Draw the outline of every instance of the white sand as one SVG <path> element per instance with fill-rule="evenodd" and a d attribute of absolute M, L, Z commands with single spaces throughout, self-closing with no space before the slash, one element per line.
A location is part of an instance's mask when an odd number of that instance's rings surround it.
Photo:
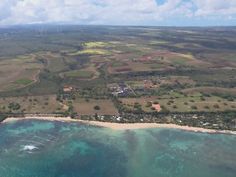
<path fill-rule="evenodd" d="M 236 131 L 220 130 L 207 129 L 198 127 L 181 126 L 179 125 L 171 124 L 167 124 L 147 123 L 113 123 L 107 122 L 91 121 L 87 121 L 76 119 L 72 119 L 69 117 L 39 117 L 34 116 L 34 117 L 14 118 L 9 118 L 5 119 L 2 123 L 6 123 L 15 121 L 26 120 L 43 120 L 52 121 L 71 122 L 79 122 L 91 125 L 108 128 L 115 130 L 130 130 L 139 129 L 158 128 L 166 128 L 177 129 L 195 132 L 210 133 L 217 133 L 232 134 L 236 135 Z"/>

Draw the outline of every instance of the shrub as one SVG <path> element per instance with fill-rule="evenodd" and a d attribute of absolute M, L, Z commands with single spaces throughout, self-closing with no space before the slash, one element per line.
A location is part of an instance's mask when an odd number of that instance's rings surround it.
<path fill-rule="evenodd" d="M 199 98 L 202 100 L 200 101 L 204 101 L 207 100 L 203 97 Z"/>
<path fill-rule="evenodd" d="M 155 111 L 156 109 L 153 107 L 151 107 L 151 110 Z"/>
<path fill-rule="evenodd" d="M 95 107 L 94 105 L 94 110 L 100 110 L 100 108 L 97 104 Z"/>
<path fill-rule="evenodd" d="M 10 110 L 19 110 L 21 106 L 20 105 L 20 104 L 12 102 L 12 103 L 9 104 L 8 107 Z"/>
<path fill-rule="evenodd" d="M 198 109 L 197 106 L 191 106 L 191 109 L 196 110 Z"/>
<path fill-rule="evenodd" d="M 151 107 L 152 105 L 152 103 L 151 102 L 147 102 L 146 107 Z"/>
<path fill-rule="evenodd" d="M 172 107 L 175 109 L 177 109 L 177 106 L 175 105 Z"/>

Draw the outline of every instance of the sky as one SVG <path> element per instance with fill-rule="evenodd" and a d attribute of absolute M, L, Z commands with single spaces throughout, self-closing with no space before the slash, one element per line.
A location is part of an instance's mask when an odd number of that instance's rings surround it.
<path fill-rule="evenodd" d="M 35 24 L 72 24 L 95 25 L 127 25 L 150 26 L 236 26 L 236 0 L 0 0 L 0 25 L 12 25 Z"/>

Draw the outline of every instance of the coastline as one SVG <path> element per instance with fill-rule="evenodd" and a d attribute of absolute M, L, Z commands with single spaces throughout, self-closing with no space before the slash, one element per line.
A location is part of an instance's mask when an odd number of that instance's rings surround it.
<path fill-rule="evenodd" d="M 198 127 L 183 126 L 174 124 L 168 124 L 148 123 L 114 123 L 108 122 L 92 121 L 76 119 L 73 119 L 69 117 L 40 117 L 35 116 L 31 117 L 21 117 L 17 118 L 11 117 L 5 119 L 2 123 L 7 123 L 16 121 L 27 120 L 41 120 L 50 121 L 69 122 L 76 122 L 105 128 L 109 128 L 113 130 L 130 130 L 143 129 L 158 128 L 162 128 L 175 129 L 193 132 L 205 133 L 216 134 L 227 134 L 236 135 L 236 131 L 224 130 L 219 130 L 209 129 Z"/>

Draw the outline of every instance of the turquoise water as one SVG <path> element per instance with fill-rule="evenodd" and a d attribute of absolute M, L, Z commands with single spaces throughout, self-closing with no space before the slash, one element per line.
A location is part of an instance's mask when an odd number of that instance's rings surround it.
<path fill-rule="evenodd" d="M 116 131 L 77 123 L 69 123 L 25 120 L 13 123 L 4 124 L 0 124 L 0 177 L 236 177 L 236 136 L 230 135 L 212 135 L 200 133 L 193 133 L 184 131 L 168 129 L 156 129 Z"/>

